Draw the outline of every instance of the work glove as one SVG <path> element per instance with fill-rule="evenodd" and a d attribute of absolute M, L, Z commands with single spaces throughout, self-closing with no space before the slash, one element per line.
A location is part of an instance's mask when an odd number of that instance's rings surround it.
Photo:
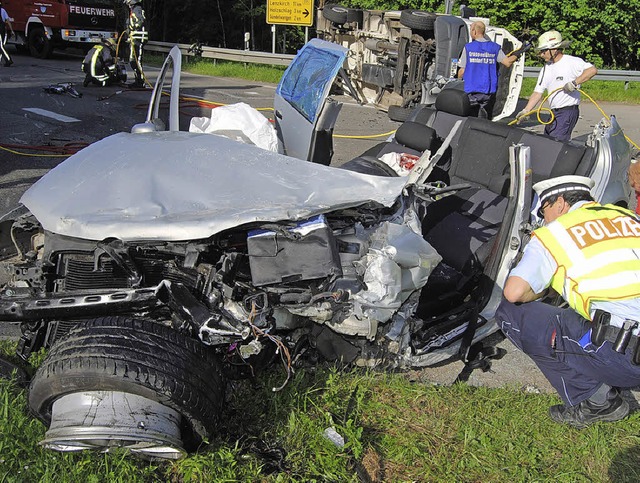
<path fill-rule="evenodd" d="M 577 90 L 578 89 L 578 85 L 574 82 L 576 81 L 571 81 L 567 83 L 566 83 L 563 88 L 563 91 L 567 93 L 571 93 Z"/>
<path fill-rule="evenodd" d="M 533 46 L 532 42 L 528 42 L 518 49 L 512 52 L 511 56 L 512 55 L 517 56 L 515 57 L 519 59 L 521 55 L 529 51 Z"/>
<path fill-rule="evenodd" d="M 525 109 L 522 110 L 516 114 L 516 124 L 519 124 L 524 121 L 528 119 L 529 115 L 527 110 Z"/>

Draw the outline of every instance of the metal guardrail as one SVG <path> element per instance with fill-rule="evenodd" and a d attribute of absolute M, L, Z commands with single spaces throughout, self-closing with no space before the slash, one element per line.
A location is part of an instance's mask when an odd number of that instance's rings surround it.
<path fill-rule="evenodd" d="M 200 57 L 240 62 L 275 65 L 288 66 L 294 57 L 294 55 L 288 54 L 275 54 L 264 52 L 239 50 L 222 48 L 218 48 L 202 46 L 198 49 L 201 51 Z M 174 45 L 178 46 L 183 55 L 192 56 L 197 56 L 191 45 L 170 43 L 166 42 L 150 41 L 144 45 L 145 51 L 168 53 Z"/>
<path fill-rule="evenodd" d="M 640 71 L 609 70 L 599 70 L 594 79 L 599 80 L 624 81 L 625 83 L 632 82 L 640 82 Z M 525 66 L 524 71 L 524 77 L 537 77 L 542 67 L 533 67 Z"/>
<path fill-rule="evenodd" d="M 250 51 L 202 46 L 201 49 L 201 57 L 208 58 L 240 62 L 287 66 L 295 56 L 290 54 L 278 54 L 254 51 Z M 640 82 L 640 71 L 608 70 L 599 70 L 594 79 L 603 80 L 622 81 L 626 83 L 633 82 Z M 178 44 L 166 42 L 151 41 L 144 45 L 145 50 L 155 52 L 168 53 L 174 45 L 178 46 L 183 55 L 196 56 L 196 53 L 192 50 L 190 51 L 191 46 L 186 44 Z M 542 67 L 533 67 L 525 66 L 524 71 L 524 77 L 537 77 Z"/>

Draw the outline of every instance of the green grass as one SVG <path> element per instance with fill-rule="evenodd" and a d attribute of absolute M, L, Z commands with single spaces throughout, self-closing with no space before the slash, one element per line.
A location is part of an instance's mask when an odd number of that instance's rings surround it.
<path fill-rule="evenodd" d="M 191 73 L 219 77 L 224 77 L 239 78 L 253 81 L 277 84 L 285 70 L 285 67 L 268 65 L 254 64 L 206 59 L 195 60 L 191 57 L 183 57 L 182 70 Z M 160 66 L 164 60 L 164 56 L 158 55 L 145 55 L 145 62 L 153 65 Z"/>
<path fill-rule="evenodd" d="M 439 386 L 413 382 L 404 374 L 386 374 L 326 368 L 299 370 L 283 391 L 273 392 L 270 388 L 280 385 L 285 375 L 276 368 L 255 381 L 237 383 L 226 406 L 219 432 L 206 447 L 178 462 L 154 463 L 138 460 L 121 451 L 107 454 L 61 454 L 41 449 L 37 443 L 44 436 L 45 426 L 28 415 L 25 391 L 14 383 L 0 379 L 0 482 L 73 481 L 91 482 L 114 481 L 229 482 L 233 481 L 294 482 L 358 482 L 365 473 L 374 481 L 527 482 L 531 481 L 566 482 L 640 482 L 640 413 L 633 414 L 625 422 L 602 424 L 580 431 L 552 423 L 547 416 L 548 406 L 559 402 L 555 396 L 526 393 L 514 387 L 502 389 L 475 388 L 462 384 Z M 323 430 L 332 425 L 347 441 L 345 448 L 338 448 L 323 437 Z M 10 350 L 10 343 L 0 345 L 6 351 Z"/>

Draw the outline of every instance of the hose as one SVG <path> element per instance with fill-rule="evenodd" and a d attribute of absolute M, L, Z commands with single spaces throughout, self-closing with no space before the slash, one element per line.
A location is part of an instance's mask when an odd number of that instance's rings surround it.
<path fill-rule="evenodd" d="M 19 156 L 38 157 L 67 157 L 76 153 L 88 145 L 88 143 L 78 142 L 74 143 L 69 143 L 62 146 L 40 146 L 26 145 L 4 144 L 0 144 L 0 149 Z M 58 154 L 48 154 L 26 153 L 14 150 L 16 149 L 25 149 L 37 151 L 48 151 Z"/>
<path fill-rule="evenodd" d="M 547 95 L 540 104 L 538 108 L 532 110 L 525 113 L 521 116 L 508 123 L 508 125 L 517 124 L 520 120 L 524 119 L 533 113 L 536 113 L 536 120 L 542 125 L 546 125 L 550 124 L 554 121 L 555 117 L 551 109 L 543 106 L 551 96 L 558 91 L 563 89 L 563 87 L 559 87 L 548 94 Z M 575 89 L 579 92 L 594 104 L 594 105 L 609 122 L 610 118 L 602 109 L 595 100 L 584 91 L 580 89 Z M 625 134 L 624 136 L 627 141 L 637 149 L 640 150 L 640 147 Z M 550 116 L 549 121 L 544 121 L 541 117 L 541 112 L 548 112 Z M 619 134 L 617 133 L 613 135 Z"/>
<path fill-rule="evenodd" d="M 152 88 L 153 86 L 149 80 L 146 77 L 143 70 L 138 58 L 136 50 L 130 41 L 129 44 L 130 48 L 137 66 L 139 70 L 146 85 Z M 116 46 L 116 60 L 119 56 L 120 43 L 125 35 L 128 39 L 129 35 L 127 31 L 123 31 L 119 36 Z M 143 88 L 146 89 L 146 87 Z"/>

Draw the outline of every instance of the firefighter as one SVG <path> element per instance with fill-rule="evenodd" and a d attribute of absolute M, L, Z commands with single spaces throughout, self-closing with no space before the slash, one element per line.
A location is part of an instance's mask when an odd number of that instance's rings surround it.
<path fill-rule="evenodd" d="M 15 34 L 13 30 L 10 18 L 7 12 L 2 5 L 2 1 L 0 0 L 0 61 L 4 60 L 4 66 L 8 67 L 13 64 L 11 57 L 6 49 L 6 43 L 9 37 L 10 36 L 14 36 Z"/>
<path fill-rule="evenodd" d="M 102 40 L 100 44 L 95 45 L 86 55 L 82 64 L 82 70 L 86 75 L 83 84 L 86 88 L 91 82 L 103 87 L 120 81 L 117 69 L 115 52 L 116 44 L 114 39 L 110 38 Z"/>
<path fill-rule="evenodd" d="M 561 34 L 555 30 L 551 30 L 542 34 L 539 38 L 539 44 L 536 50 L 544 63 L 544 68 L 540 71 L 535 88 L 525 108 L 517 114 L 516 119 L 523 120 L 538 105 L 545 90 L 551 94 L 549 103 L 553 116 L 553 121 L 545 126 L 545 134 L 559 141 L 569 141 L 573 130 L 579 118 L 580 88 L 582 84 L 594 77 L 597 73 L 597 68 L 592 64 L 578 57 L 564 54 L 564 50 L 569 46 L 571 42 L 563 39 Z"/>
<path fill-rule="evenodd" d="M 144 78 L 142 70 L 142 61 L 143 47 L 148 39 L 148 33 L 145 28 L 146 21 L 144 11 L 141 4 L 142 0 L 124 0 L 125 4 L 129 7 L 129 16 L 127 22 L 127 36 L 129 44 L 129 60 L 131 68 L 134 71 L 135 79 L 131 87 L 144 87 Z"/>

